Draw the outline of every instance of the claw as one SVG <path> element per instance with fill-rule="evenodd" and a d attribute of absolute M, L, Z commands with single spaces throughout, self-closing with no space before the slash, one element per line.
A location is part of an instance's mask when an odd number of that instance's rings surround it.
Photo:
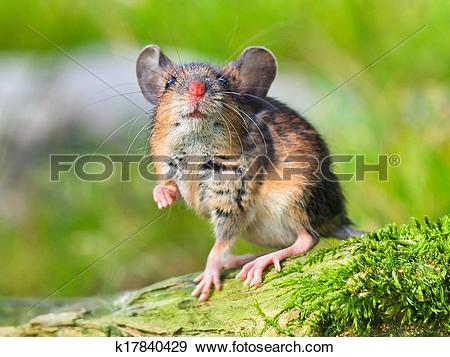
<path fill-rule="evenodd" d="M 281 272 L 281 267 L 279 259 L 275 258 L 274 258 L 273 262 L 275 269 L 276 272 Z"/>
<path fill-rule="evenodd" d="M 204 273 L 202 273 L 199 275 L 195 278 L 194 278 L 193 282 L 196 283 L 197 283 L 202 280 L 202 279 L 204 275 Z"/>

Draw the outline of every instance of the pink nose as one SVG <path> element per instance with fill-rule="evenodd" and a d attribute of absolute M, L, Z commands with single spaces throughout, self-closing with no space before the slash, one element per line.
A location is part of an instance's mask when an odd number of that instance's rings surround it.
<path fill-rule="evenodd" d="M 193 80 L 189 83 L 188 90 L 188 91 L 191 96 L 198 97 L 198 98 L 203 96 L 205 92 L 205 84 L 203 81 L 197 80 Z"/>

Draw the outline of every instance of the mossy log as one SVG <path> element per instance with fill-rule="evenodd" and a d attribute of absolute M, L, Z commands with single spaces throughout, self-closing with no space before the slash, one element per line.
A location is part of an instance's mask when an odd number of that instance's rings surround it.
<path fill-rule="evenodd" d="M 244 287 L 242 282 L 235 279 L 236 270 L 230 270 L 223 273 L 223 287 L 221 291 L 213 293 L 208 302 L 198 303 L 197 299 L 191 296 L 194 286 L 193 280 L 199 273 L 172 278 L 152 285 L 140 290 L 126 293 L 110 301 L 98 299 L 88 299 L 65 306 L 55 306 L 56 312 L 36 316 L 27 323 L 16 327 L 0 327 L 0 336 L 168 336 L 186 335 L 209 336 L 235 336 L 278 335 L 278 331 L 268 326 L 261 312 L 268 316 L 277 314 L 288 298 L 290 288 L 280 289 L 275 286 L 275 280 L 267 281 L 276 275 L 271 269 L 265 276 L 267 282 L 258 289 L 251 289 Z M 285 263 L 283 267 L 290 266 L 304 257 L 299 257 Z M 326 241 L 313 250 L 332 244 Z M 285 318 L 287 323 L 290 318 L 288 314 Z M 47 309 L 53 308 L 50 303 Z"/>
<path fill-rule="evenodd" d="M 213 294 L 209 301 L 200 304 L 191 295 L 195 274 L 172 278 L 137 291 L 124 293 L 116 298 L 103 300 L 88 299 L 63 307 L 57 307 L 50 313 L 37 316 L 18 326 L 0 327 L 0 336 L 211 336 L 344 335 L 450 335 L 450 240 L 450 218 L 446 216 L 434 222 L 416 223 L 410 226 L 389 225 L 364 237 L 356 238 L 341 242 L 324 238 L 310 253 L 284 262 L 282 273 L 275 273 L 272 269 L 267 272 L 263 285 L 257 289 L 246 288 L 235 276 L 237 271 L 228 271 L 223 274 L 223 289 Z"/>

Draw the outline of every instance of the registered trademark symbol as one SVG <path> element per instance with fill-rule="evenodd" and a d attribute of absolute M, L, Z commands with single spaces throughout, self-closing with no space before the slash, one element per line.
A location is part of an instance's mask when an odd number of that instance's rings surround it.
<path fill-rule="evenodd" d="M 394 154 L 389 157 L 389 164 L 392 166 L 396 166 L 400 165 L 401 160 L 399 155 Z"/>

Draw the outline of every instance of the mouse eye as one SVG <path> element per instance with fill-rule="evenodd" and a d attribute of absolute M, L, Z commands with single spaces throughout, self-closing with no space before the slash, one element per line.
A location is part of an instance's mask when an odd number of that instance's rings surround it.
<path fill-rule="evenodd" d="M 174 76 L 172 76 L 166 83 L 166 84 L 165 88 L 167 89 L 173 85 L 173 83 L 174 85 L 176 81 L 176 77 Z"/>
<path fill-rule="evenodd" d="M 221 85 L 226 86 L 228 85 L 228 80 L 225 76 L 221 75 L 218 75 L 217 78 L 218 81 Z"/>

